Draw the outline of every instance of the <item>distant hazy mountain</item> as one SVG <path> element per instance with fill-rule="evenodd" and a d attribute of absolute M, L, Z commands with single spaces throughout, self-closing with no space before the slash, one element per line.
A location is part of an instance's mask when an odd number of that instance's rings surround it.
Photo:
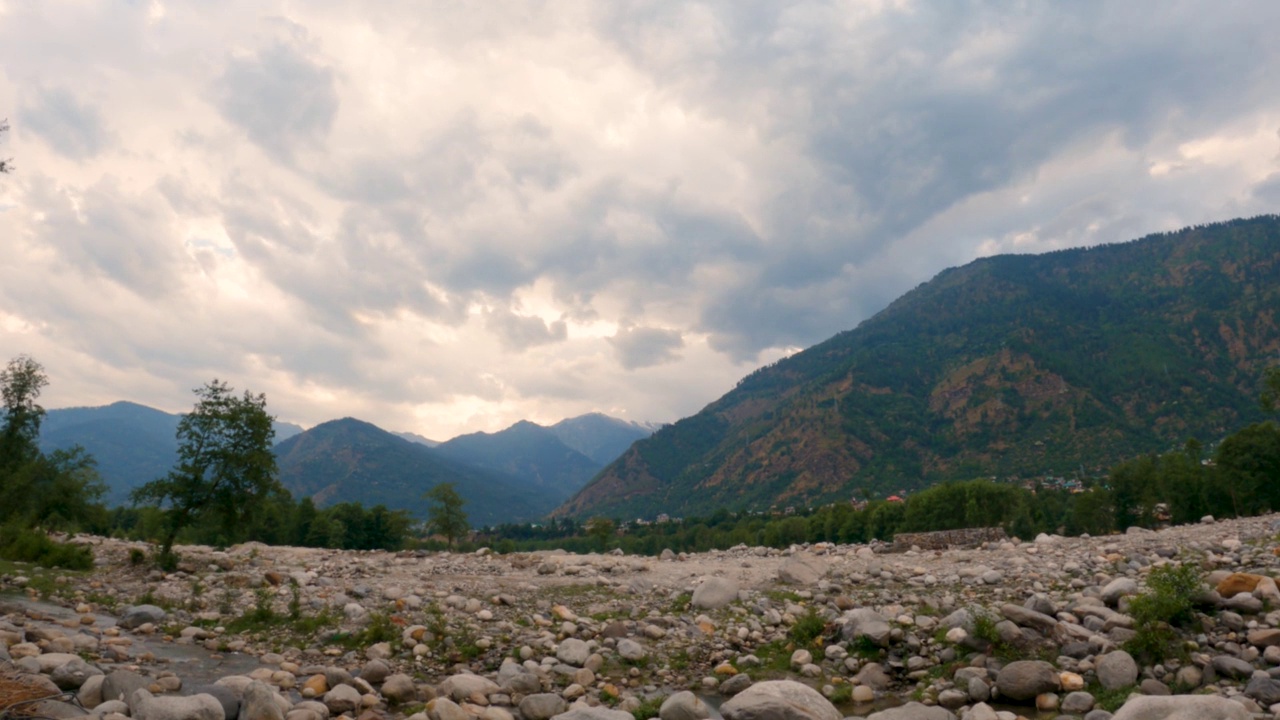
<path fill-rule="evenodd" d="M 477 433 L 460 436 L 439 445 L 435 448 L 437 453 L 461 463 L 506 475 L 544 491 L 558 503 L 566 499 L 589 481 L 604 466 L 565 444 L 553 430 L 527 421 L 521 421 L 506 429 L 495 433 Z"/>
<path fill-rule="evenodd" d="M 109 505 L 127 504 L 130 490 L 168 473 L 176 461 L 176 432 L 179 416 L 134 403 L 121 401 L 102 407 L 84 407 L 49 410 L 41 428 L 40 445 L 42 450 L 65 449 L 75 445 L 83 446 L 97 461 L 99 471 L 109 490 L 103 500 Z"/>
<path fill-rule="evenodd" d="M 166 474 L 176 462 L 176 430 L 181 416 L 127 401 L 120 401 L 107 406 L 66 408 L 49 410 L 41 426 L 40 445 L 42 450 L 65 449 L 75 445 L 83 446 L 97 461 L 99 471 L 108 488 L 104 501 L 109 505 L 127 504 L 129 494 L 134 488 Z M 302 432 L 302 428 L 291 423 L 275 422 L 277 440 L 286 439 Z"/>
<path fill-rule="evenodd" d="M 404 431 L 402 432 L 393 432 L 393 434 L 406 440 L 430 447 L 435 447 L 441 444 L 439 441 L 435 441 L 419 434 L 411 432 Z"/>
<path fill-rule="evenodd" d="M 610 417 L 600 413 L 591 413 L 563 420 L 548 428 L 561 442 L 602 466 L 609 464 L 619 457 L 637 440 L 648 437 L 659 428 L 655 425 L 630 422 Z"/>
<path fill-rule="evenodd" d="M 348 418 L 326 422 L 276 445 L 281 482 L 296 497 L 312 497 L 320 507 L 343 502 L 359 502 L 367 507 L 382 504 L 394 509 L 405 509 L 415 516 L 425 519 L 429 503 L 422 497 L 427 490 L 442 482 L 453 482 L 466 502 L 465 510 L 472 526 L 478 526 L 535 519 L 549 511 L 564 495 L 553 495 L 525 481 L 463 464 L 423 445 L 404 439 L 361 420 Z"/>

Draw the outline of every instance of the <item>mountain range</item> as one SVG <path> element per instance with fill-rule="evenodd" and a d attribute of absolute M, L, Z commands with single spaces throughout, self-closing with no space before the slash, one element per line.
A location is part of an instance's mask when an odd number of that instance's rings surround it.
<path fill-rule="evenodd" d="M 347 501 L 409 510 L 414 516 L 425 517 L 424 492 L 438 482 L 455 481 L 473 526 L 537 519 L 559 505 L 634 441 L 650 434 L 653 427 L 592 413 L 545 427 L 524 421 L 497 433 L 474 433 L 441 444 L 411 433 L 390 433 L 371 424 L 350 418 L 323 423 L 307 430 L 290 423 L 276 422 L 276 451 L 281 483 L 297 497 L 311 497 L 320 507 Z M 134 403 L 122 401 L 110 405 L 49 410 L 41 427 L 40 445 L 44 451 L 81 445 L 94 457 L 108 490 L 104 499 L 109 506 L 128 504 L 131 490 L 168 472 L 176 463 L 176 430 L 181 416 Z"/>
<path fill-rule="evenodd" d="M 719 508 L 755 509 L 888 495 L 951 479 L 1099 475 L 1120 459 L 1178 446 L 1193 436 L 1208 444 L 1262 416 L 1257 401 L 1261 375 L 1280 353 L 1280 216 L 1263 216 L 1154 235 L 1126 243 L 1032 255 L 991 256 L 938 274 L 859 326 L 748 375 L 733 390 L 700 411 L 633 445 L 555 513 L 570 516 L 651 517 L 657 513 L 705 514 Z"/>

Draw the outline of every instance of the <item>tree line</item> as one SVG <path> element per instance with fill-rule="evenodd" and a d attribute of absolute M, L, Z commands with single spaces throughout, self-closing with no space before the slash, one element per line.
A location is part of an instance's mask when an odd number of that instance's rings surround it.
<path fill-rule="evenodd" d="M 12 359 L 0 375 L 3 416 L 0 420 L 0 557 L 71 567 L 89 567 L 93 561 L 86 548 L 54 543 L 44 531 L 86 532 L 152 541 L 157 544 L 156 561 L 163 567 L 176 567 L 175 542 L 224 546 L 246 541 L 344 549 L 401 549 L 424 532 L 435 534 L 451 545 L 469 531 L 462 500 L 450 482 L 436 485 L 426 494 L 432 502 L 426 527 L 419 528 L 407 511 L 347 502 L 321 509 L 309 498 L 295 499 L 279 482 L 273 446 L 273 417 L 267 412 L 265 395 L 246 392 L 238 396 L 229 385 L 216 379 L 196 389 L 194 409 L 182 417 L 177 428 L 178 461 L 166 475 L 146 483 L 131 493 L 132 506 L 109 510 L 99 502 L 105 490 L 92 457 L 80 447 L 46 453 L 39 449 L 40 428 L 46 413 L 37 400 L 49 381 L 41 365 L 27 355 Z"/>

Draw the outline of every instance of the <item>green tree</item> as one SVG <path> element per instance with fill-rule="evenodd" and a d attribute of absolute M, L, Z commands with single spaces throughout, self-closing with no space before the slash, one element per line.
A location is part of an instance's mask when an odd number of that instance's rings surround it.
<path fill-rule="evenodd" d="M 587 521 L 585 528 L 588 536 L 595 540 L 599 550 L 603 551 L 606 550 L 609 542 L 614 536 L 616 528 L 613 520 L 605 517 L 594 517 Z"/>
<path fill-rule="evenodd" d="M 41 365 L 29 356 L 20 355 L 10 361 L 4 371 L 0 372 L 0 394 L 4 407 L 3 424 L 0 428 L 0 469 L 12 470 L 35 460 L 39 455 L 38 442 L 40 427 L 46 413 L 37 401 L 42 390 L 49 382 Z"/>
<path fill-rule="evenodd" d="M 450 547 L 454 546 L 456 540 L 464 536 L 469 529 L 467 517 L 463 509 L 464 501 L 457 492 L 453 482 L 439 483 L 429 490 L 423 497 L 431 502 L 428 511 L 428 528 L 430 532 L 444 536 Z"/>
<path fill-rule="evenodd" d="M 279 489 L 275 456 L 271 449 L 274 436 L 273 417 L 267 413 L 265 394 L 254 395 L 248 391 L 238 398 L 230 386 L 215 379 L 194 391 L 197 399 L 193 410 L 182 418 L 177 428 L 178 464 L 164 477 L 150 482 L 135 490 L 131 498 L 137 503 L 152 502 L 166 510 L 167 527 L 161 549 L 161 560 L 170 561 L 172 547 L 179 532 L 197 520 L 211 518 L 221 526 L 224 536 L 230 540 L 236 536 L 238 526 L 250 516 L 254 507 Z"/>

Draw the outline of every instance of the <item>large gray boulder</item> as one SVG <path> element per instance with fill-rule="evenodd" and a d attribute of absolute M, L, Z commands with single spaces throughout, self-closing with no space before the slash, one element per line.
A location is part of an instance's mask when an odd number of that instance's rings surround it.
<path fill-rule="evenodd" d="M 1254 675 L 1246 686 L 1245 692 L 1248 696 L 1256 700 L 1265 707 L 1270 707 L 1280 702 L 1280 681 L 1273 678 Z"/>
<path fill-rule="evenodd" d="M 497 676 L 497 682 L 501 689 L 508 692 L 524 695 L 539 693 L 542 688 L 539 676 L 513 660 L 509 660 L 500 667 Z"/>
<path fill-rule="evenodd" d="M 705 577 L 693 592 L 691 603 L 694 607 L 705 609 L 719 609 L 738 599 L 739 584 L 732 579 L 719 577 Z"/>
<path fill-rule="evenodd" d="M 276 693 L 271 687 L 261 681 L 255 681 L 246 687 L 243 697 L 240 703 L 238 720 L 283 720 L 284 716 L 283 709 L 276 699 Z"/>
<path fill-rule="evenodd" d="M 344 684 L 339 684 L 325 693 L 322 699 L 323 704 L 328 708 L 331 714 L 336 715 L 353 712 L 361 706 L 362 699 L 360 692 L 350 685 Z"/>
<path fill-rule="evenodd" d="M 1133 657 L 1125 651 L 1117 650 L 1101 656 L 1097 663 L 1096 672 L 1100 685 L 1109 690 L 1114 690 L 1130 686 L 1136 682 L 1139 672 L 1139 668 Z"/>
<path fill-rule="evenodd" d="M 397 673 L 386 677 L 380 690 L 383 697 L 391 704 L 395 705 L 413 702 L 418 699 L 418 688 L 412 677 L 403 673 Z"/>
<path fill-rule="evenodd" d="M 103 676 L 103 671 L 90 665 L 82 658 L 73 656 L 71 660 L 56 667 L 50 674 L 50 678 L 61 690 L 78 690 L 92 676 Z"/>
<path fill-rule="evenodd" d="M 867 720 L 955 720 L 955 715 L 948 709 L 936 706 L 930 707 L 917 702 L 910 702 L 902 706 L 881 711 L 871 714 Z"/>
<path fill-rule="evenodd" d="M 809 686 L 790 680 L 757 682 L 722 705 L 720 711 L 725 720 L 842 720 L 842 714 L 826 698 Z"/>
<path fill-rule="evenodd" d="M 710 717 L 710 711 L 706 704 L 693 693 L 687 690 L 675 693 L 668 697 L 660 706 L 659 715 L 659 720 L 703 720 Z"/>
<path fill-rule="evenodd" d="M 996 679 L 996 686 L 1002 697 L 1018 702 L 1029 702 L 1034 700 L 1038 694 L 1056 691 L 1059 686 L 1059 676 L 1053 665 L 1044 661 L 1029 661 L 1023 660 L 1010 663 L 1000 670 Z"/>
<path fill-rule="evenodd" d="M 888 619 L 870 608 L 858 608 L 846 612 L 840 619 L 842 638 L 849 641 L 854 641 L 861 637 L 865 637 L 881 647 L 887 646 L 891 638 L 891 629 Z"/>
<path fill-rule="evenodd" d="M 536 693 L 524 697 L 519 704 L 520 715 L 526 720 L 548 720 L 567 711 L 569 705 L 558 693 Z"/>
<path fill-rule="evenodd" d="M 147 623 L 156 624 L 163 622 L 167 616 L 166 611 L 154 605 L 144 604 L 128 608 L 117 622 L 118 626 L 125 629 L 135 629 Z"/>
<path fill-rule="evenodd" d="M 106 674 L 101 688 L 103 701 L 116 700 L 131 702 L 135 691 L 146 688 L 150 685 L 150 681 L 140 674 L 129 670 L 117 669 Z"/>
<path fill-rule="evenodd" d="M 1114 607 L 1118 604 L 1120 598 L 1127 595 L 1135 595 L 1138 591 L 1138 586 L 1135 580 L 1125 577 L 1113 579 L 1102 590 L 1100 594 L 1101 599 L 1108 605 Z"/>
<path fill-rule="evenodd" d="M 817 584 L 819 580 L 829 572 L 830 566 L 826 561 L 816 556 L 806 553 L 797 553 L 785 561 L 778 569 L 778 579 L 781 583 L 803 586 L 812 586 Z"/>
<path fill-rule="evenodd" d="M 556 658 L 565 664 L 577 667 L 583 667 L 592 653 L 590 647 L 585 641 L 575 638 L 566 638 L 559 643 L 556 650 Z"/>
<path fill-rule="evenodd" d="M 1128 700 L 1114 716 L 1113 720 L 1251 720 L 1251 714 L 1240 704 L 1222 697 L 1207 695 L 1177 695 L 1173 696 L 1142 696 Z"/>
<path fill-rule="evenodd" d="M 555 716 L 555 720 L 634 720 L 632 713 L 601 707 L 577 707 Z"/>
<path fill-rule="evenodd" d="M 147 689 L 138 689 L 130 699 L 131 717 L 135 720 L 224 720 L 223 708 L 216 698 L 206 694 L 200 694 L 188 696 L 153 696 Z"/>
<path fill-rule="evenodd" d="M 451 676 L 442 682 L 439 687 L 440 694 L 447 696 L 458 702 L 467 701 L 475 694 L 486 696 L 500 692 L 501 688 L 493 681 L 481 676 L 463 673 Z"/>

